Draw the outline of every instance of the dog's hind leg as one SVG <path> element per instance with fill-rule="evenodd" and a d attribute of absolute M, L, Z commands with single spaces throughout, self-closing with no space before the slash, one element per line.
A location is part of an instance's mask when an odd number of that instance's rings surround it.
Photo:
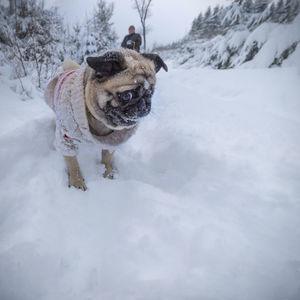
<path fill-rule="evenodd" d="M 109 152 L 109 150 L 105 149 L 103 149 L 102 152 L 102 158 L 101 163 L 104 164 L 106 169 L 103 175 L 105 179 L 106 178 L 113 179 L 114 177 L 114 172 L 111 161 L 112 161 L 113 156 L 115 151 Z"/>
<path fill-rule="evenodd" d="M 84 179 L 81 172 L 76 156 L 64 156 L 64 158 L 66 162 L 68 170 L 69 182 L 69 187 L 73 186 L 84 191 L 88 189 L 87 188 L 84 182 Z"/>

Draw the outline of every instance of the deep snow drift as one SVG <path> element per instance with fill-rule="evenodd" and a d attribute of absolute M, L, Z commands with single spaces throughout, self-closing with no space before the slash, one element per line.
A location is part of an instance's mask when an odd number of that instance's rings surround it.
<path fill-rule="evenodd" d="M 136 135 L 117 152 L 116 161 L 119 171 L 118 180 L 110 181 L 102 178 L 103 167 L 100 163 L 100 150 L 89 146 L 82 147 L 79 159 L 88 188 L 87 192 L 67 188 L 67 177 L 63 160 L 53 147 L 54 131 L 54 116 L 37 92 L 32 100 L 23 101 L 8 87 L 16 84 L 1 74 L 0 119 L 1 130 L 0 138 L 0 300 L 113 300 L 138 299 L 147 300 L 162 299 L 259 300 L 300 299 L 300 104 L 300 75 L 297 69 L 270 69 L 217 71 L 208 69 L 173 70 L 159 74 L 157 90 L 153 102 L 153 113 L 143 121 Z"/>

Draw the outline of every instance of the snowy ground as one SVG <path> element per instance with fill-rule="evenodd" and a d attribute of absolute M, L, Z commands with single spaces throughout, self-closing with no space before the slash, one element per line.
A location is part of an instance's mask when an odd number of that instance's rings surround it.
<path fill-rule="evenodd" d="M 89 190 L 85 192 L 67 188 L 67 177 L 63 160 L 53 147 L 54 132 L 53 115 L 37 92 L 33 100 L 23 101 L 8 87 L 15 84 L 1 75 L 0 119 L 0 300 L 132 300 L 201 300 L 299 300 L 300 295 L 300 73 L 295 69 L 269 69 L 216 71 L 208 69 L 194 69 L 188 70 L 172 69 L 167 73 L 160 72 L 155 96 L 153 113 L 145 119 L 137 133 L 127 144 L 122 146 L 116 156 L 119 178 L 113 181 L 103 179 L 99 148 L 82 147 L 79 159 Z"/>

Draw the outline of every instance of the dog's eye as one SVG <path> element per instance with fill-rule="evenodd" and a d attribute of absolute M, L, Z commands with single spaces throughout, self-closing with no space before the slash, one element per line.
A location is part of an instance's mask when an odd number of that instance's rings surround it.
<path fill-rule="evenodd" d="M 118 94 L 119 99 L 122 101 L 127 102 L 131 100 L 132 98 L 132 93 L 128 91 Z"/>

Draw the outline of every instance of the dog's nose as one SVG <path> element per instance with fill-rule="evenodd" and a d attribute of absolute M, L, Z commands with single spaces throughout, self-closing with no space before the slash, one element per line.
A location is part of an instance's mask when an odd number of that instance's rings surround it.
<path fill-rule="evenodd" d="M 146 108 L 146 102 L 144 98 L 141 98 L 139 102 L 137 104 L 138 108 L 138 112 L 139 111 L 143 112 Z"/>
<path fill-rule="evenodd" d="M 138 117 L 143 117 L 149 114 L 149 113 L 151 109 L 151 96 L 148 100 L 148 98 L 143 98 L 139 101 L 137 106 L 138 108 Z"/>

